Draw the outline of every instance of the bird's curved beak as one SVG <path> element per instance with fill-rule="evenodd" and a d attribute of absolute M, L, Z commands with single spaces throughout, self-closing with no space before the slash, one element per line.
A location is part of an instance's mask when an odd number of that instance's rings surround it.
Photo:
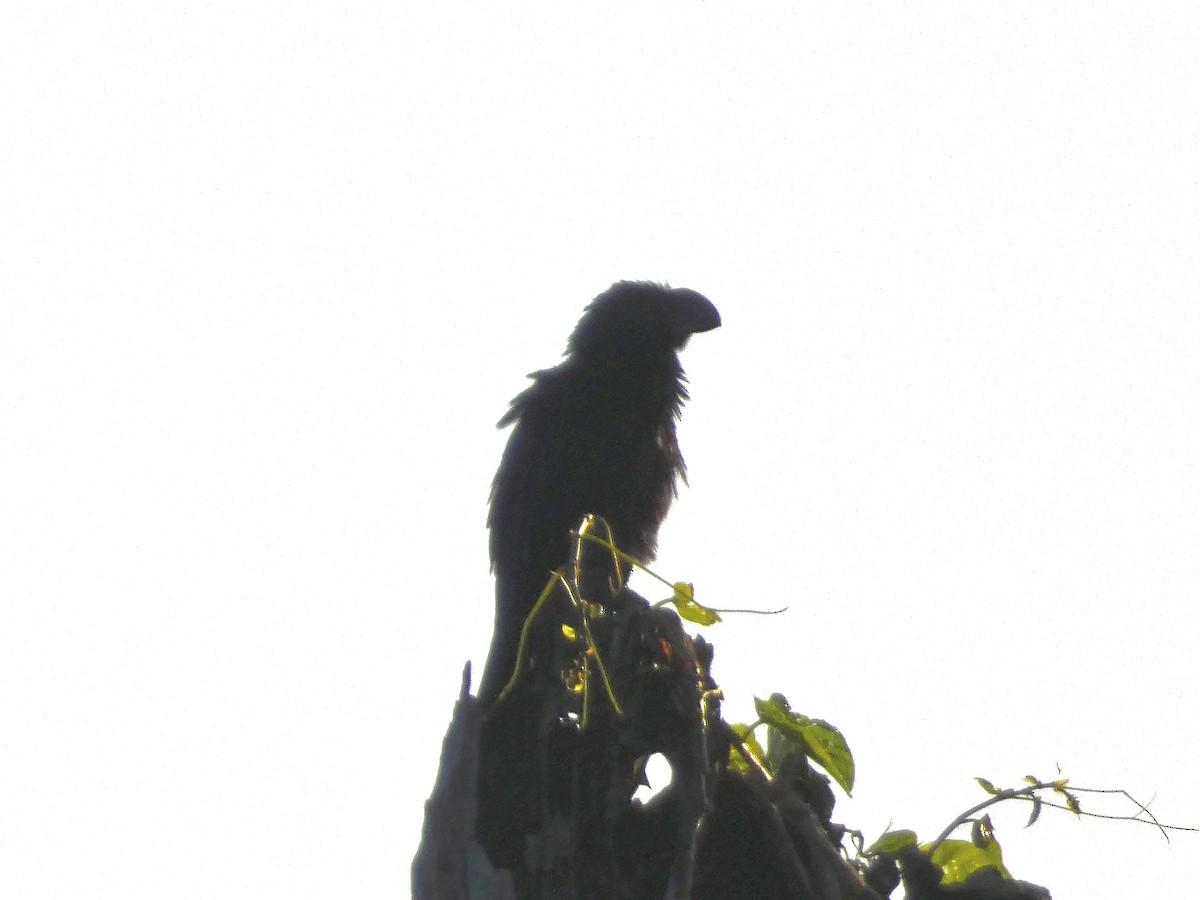
<path fill-rule="evenodd" d="M 704 296 L 693 290 L 680 288 L 671 291 L 677 303 L 680 315 L 678 319 L 683 327 L 685 340 L 687 335 L 709 331 L 721 326 L 721 317 L 714 304 Z"/>

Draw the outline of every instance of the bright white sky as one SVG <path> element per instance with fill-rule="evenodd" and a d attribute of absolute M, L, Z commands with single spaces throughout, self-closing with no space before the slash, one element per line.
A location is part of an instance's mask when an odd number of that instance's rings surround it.
<path fill-rule="evenodd" d="M 745 4 L 521 5 L 521 14 L 453 4 L 23 4 L 0 14 L 0 294 L 0 882 L 13 898 L 401 897 L 463 662 L 483 659 L 492 619 L 484 502 L 505 435 L 492 427 L 530 370 L 554 364 L 583 304 L 617 278 L 654 278 L 704 291 L 723 312 L 724 328 L 697 338 L 684 354 L 694 393 L 680 432 L 693 478 L 663 529 L 658 569 L 715 606 L 791 607 L 785 616 L 735 618 L 709 632 L 731 719 L 752 718 L 752 697 L 782 690 L 797 709 L 841 726 L 858 760 L 858 787 L 836 816 L 873 838 L 891 822 L 928 838 L 982 796 L 973 775 L 1008 785 L 1061 768 L 1078 786 L 1125 787 L 1170 823 L 1200 825 L 1196 657 L 1200 571 L 1200 67 L 1200 13 L 1192 3 L 1027 4 L 985 10 L 968 3 L 813 6 L 754 12 Z M 1195 896 L 1200 838 L 1049 811 L 1027 832 L 1024 806 L 993 813 L 1011 870 L 1066 897 Z M 1085 808 L 1120 814 L 1132 807 L 1084 796 Z"/>

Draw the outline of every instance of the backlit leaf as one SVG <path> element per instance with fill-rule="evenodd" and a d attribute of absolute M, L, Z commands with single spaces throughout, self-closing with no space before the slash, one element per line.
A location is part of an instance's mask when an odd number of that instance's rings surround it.
<path fill-rule="evenodd" d="M 958 884 L 965 881 L 974 873 L 985 868 L 993 868 L 999 871 L 1006 880 L 1012 877 L 1004 866 L 999 842 L 992 840 L 984 847 L 977 847 L 971 841 L 955 840 L 946 840 L 934 851 L 931 858 L 934 863 L 943 869 L 942 885 Z M 921 848 L 928 852 L 927 845 Z"/>
<path fill-rule="evenodd" d="M 855 776 L 854 760 L 844 736 L 835 727 L 824 721 L 792 712 L 785 697 L 774 693 L 769 701 L 755 698 L 755 708 L 760 717 L 779 732 L 780 737 L 801 747 L 812 760 L 820 765 L 842 788 L 848 795 L 852 792 Z"/>
<path fill-rule="evenodd" d="M 895 857 L 904 847 L 917 845 L 917 836 L 915 832 L 905 829 L 886 832 L 865 851 L 865 855 L 887 854 Z"/>
<path fill-rule="evenodd" d="M 765 770 L 766 766 L 766 754 L 749 725 L 734 722 L 730 727 L 740 739 L 744 747 L 758 762 Z M 733 770 L 743 774 L 750 772 L 753 767 L 745 758 L 738 747 L 731 745 L 729 752 L 729 767 Z"/>
<path fill-rule="evenodd" d="M 696 602 L 694 598 L 694 587 L 691 583 L 677 582 L 673 586 L 674 591 L 672 601 L 681 618 L 694 623 L 705 626 L 720 622 L 721 618 L 717 612 Z"/>

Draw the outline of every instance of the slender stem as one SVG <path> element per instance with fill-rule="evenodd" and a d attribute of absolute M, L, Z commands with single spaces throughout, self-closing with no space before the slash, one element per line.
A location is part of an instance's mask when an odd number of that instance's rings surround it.
<path fill-rule="evenodd" d="M 1190 827 L 1167 825 L 1159 822 L 1144 804 L 1140 803 L 1123 789 L 1096 789 L 1071 786 L 1070 793 L 1121 793 L 1138 808 L 1137 813 L 1127 816 L 1120 816 L 1096 813 L 1057 803 L 1035 796 L 1038 791 L 1048 790 L 1066 794 L 1065 779 L 1055 782 L 1038 782 L 1022 789 L 1000 789 L 986 800 L 959 815 L 930 845 L 928 851 L 931 855 L 949 836 L 954 830 L 972 819 L 978 812 L 1008 799 L 1017 799 L 1033 802 L 1037 801 L 1047 806 L 1072 812 L 1080 816 L 1102 819 L 1137 822 L 1157 827 L 1169 841 L 1167 830 L 1196 832 L 1200 829 Z M 1150 819 L 1141 818 L 1144 812 Z"/>
<path fill-rule="evenodd" d="M 1018 791 L 1011 789 L 1000 790 L 986 800 L 959 815 L 931 844 L 928 851 L 930 855 L 945 841 L 954 830 L 972 819 L 975 814 L 991 806 L 1008 799 L 1026 795 L 1032 796 L 1032 792 L 1041 787 L 1050 787 L 1050 785 L 1039 784 Z"/>
<path fill-rule="evenodd" d="M 560 579 L 566 585 L 565 578 L 560 570 L 555 570 L 532 609 L 523 622 L 517 653 L 517 661 L 512 673 L 498 697 L 497 701 L 506 697 L 513 688 L 519 676 L 522 661 L 525 657 L 529 631 L 532 622 L 548 600 L 556 584 Z"/>

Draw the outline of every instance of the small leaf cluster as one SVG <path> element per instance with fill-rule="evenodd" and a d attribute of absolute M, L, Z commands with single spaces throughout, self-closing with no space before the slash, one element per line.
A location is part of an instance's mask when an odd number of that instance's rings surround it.
<path fill-rule="evenodd" d="M 1196 830 L 1161 824 L 1146 807 L 1122 789 L 1068 788 L 1069 779 L 1061 777 L 1047 782 L 1028 774 L 1024 779 L 1026 787 L 998 788 L 987 778 L 976 777 L 978 785 L 990 795 L 988 799 L 963 812 L 932 842 L 920 843 L 915 832 L 905 829 L 887 831 L 863 853 L 867 858 L 885 856 L 895 859 L 908 847 L 916 847 L 943 870 L 942 885 L 960 884 L 982 869 L 996 869 L 1006 880 L 1012 877 L 1003 862 L 1002 853 L 990 815 L 983 810 L 1011 799 L 1031 803 L 1031 811 L 1025 828 L 1037 823 L 1044 805 L 1065 810 L 1077 815 L 1140 822 L 1157 826 L 1166 837 L 1166 830 Z M 1118 816 L 1084 812 L 1078 793 L 1121 794 L 1138 808 L 1134 815 Z M 950 839 L 954 830 L 970 825 L 970 840 Z"/>

